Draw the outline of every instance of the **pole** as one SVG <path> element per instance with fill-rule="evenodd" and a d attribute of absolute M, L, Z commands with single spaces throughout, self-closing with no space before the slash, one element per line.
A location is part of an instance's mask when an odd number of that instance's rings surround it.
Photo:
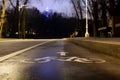
<path fill-rule="evenodd" d="M 86 0 L 86 28 L 85 37 L 88 38 L 89 37 L 88 26 L 88 0 Z"/>

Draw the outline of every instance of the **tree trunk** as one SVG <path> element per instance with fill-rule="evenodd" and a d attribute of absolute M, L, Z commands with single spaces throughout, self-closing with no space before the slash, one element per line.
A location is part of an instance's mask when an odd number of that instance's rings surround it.
<path fill-rule="evenodd" d="M 92 13 L 93 17 L 93 25 L 94 27 L 93 26 L 94 32 L 94 37 L 97 37 L 98 35 L 98 31 L 97 30 L 99 25 L 98 14 L 98 5 L 97 1 L 94 1 L 92 2 L 93 6 L 93 11 L 92 9 L 93 15 Z"/>
<path fill-rule="evenodd" d="M 2 38 L 2 33 L 3 29 L 2 31 L 3 27 L 3 26 L 5 22 L 5 14 L 7 2 L 7 0 L 3 0 L 3 5 L 0 17 L 1 17 L 0 20 L 0 38 Z"/>
<path fill-rule="evenodd" d="M 25 34 L 26 22 L 26 9 L 24 5 L 23 11 L 22 20 L 22 24 L 21 28 L 22 36 L 23 40 L 25 38 Z"/>
<path fill-rule="evenodd" d="M 116 36 L 115 35 L 115 17 L 113 16 L 111 17 L 112 23 L 112 37 Z"/>
<path fill-rule="evenodd" d="M 115 0 L 109 0 L 109 5 L 110 3 L 109 9 L 109 13 L 111 17 L 112 23 L 112 37 L 116 36 L 115 35 L 115 20 L 114 22 L 115 16 Z"/>
<path fill-rule="evenodd" d="M 2 38 L 2 27 L 1 27 L 0 28 L 0 38 Z M 0 23 L 0 27 L 1 25 Z"/>
<path fill-rule="evenodd" d="M 78 0 L 77 4 L 78 2 L 78 7 L 80 11 L 80 23 L 79 21 L 80 25 L 81 36 L 84 37 L 85 32 L 84 29 L 83 25 L 84 27 L 83 22 L 84 22 L 83 19 L 83 11 L 82 13 L 83 10 L 82 9 L 80 0 Z"/>

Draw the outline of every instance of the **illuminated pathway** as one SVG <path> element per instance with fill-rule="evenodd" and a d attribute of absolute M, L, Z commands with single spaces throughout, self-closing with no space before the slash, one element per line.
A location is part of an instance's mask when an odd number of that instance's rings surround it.
<path fill-rule="evenodd" d="M 0 80 L 120 80 L 120 60 L 111 57 L 94 51 L 91 51 L 82 47 L 76 45 L 71 43 L 67 40 L 63 40 L 58 39 L 60 40 L 45 40 L 37 42 L 33 45 L 34 44 L 31 44 L 36 42 L 34 40 L 30 42 L 31 46 L 30 45 L 25 48 L 7 55 L 0 57 Z M 22 41 L 23 42 L 17 41 L 19 42 L 14 42 L 17 44 L 21 43 L 20 44 L 29 45 Z M 27 43 L 29 40 L 25 42 Z M 10 41 L 9 44 L 11 43 Z"/>

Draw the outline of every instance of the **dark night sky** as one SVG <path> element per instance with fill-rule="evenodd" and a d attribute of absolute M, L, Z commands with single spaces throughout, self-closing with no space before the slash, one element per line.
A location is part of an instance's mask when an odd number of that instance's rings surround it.
<path fill-rule="evenodd" d="M 52 10 L 52 11 L 60 13 L 64 13 L 70 16 L 72 16 L 74 12 L 73 6 L 70 2 L 70 0 L 31 0 L 30 6 L 31 5 L 36 7 L 42 12 L 48 10 L 48 11 Z"/>

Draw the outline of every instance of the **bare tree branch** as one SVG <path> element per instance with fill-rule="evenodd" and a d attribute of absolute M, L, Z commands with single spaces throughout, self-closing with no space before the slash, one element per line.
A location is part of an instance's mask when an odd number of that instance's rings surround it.
<path fill-rule="evenodd" d="M 79 13 L 78 15 L 77 6 L 76 8 L 74 0 L 71 0 L 72 3 L 74 7 L 76 14 L 77 18 L 79 18 Z"/>
<path fill-rule="evenodd" d="M 12 0 L 9 0 L 10 3 L 13 8 L 16 8 L 13 3 Z"/>

